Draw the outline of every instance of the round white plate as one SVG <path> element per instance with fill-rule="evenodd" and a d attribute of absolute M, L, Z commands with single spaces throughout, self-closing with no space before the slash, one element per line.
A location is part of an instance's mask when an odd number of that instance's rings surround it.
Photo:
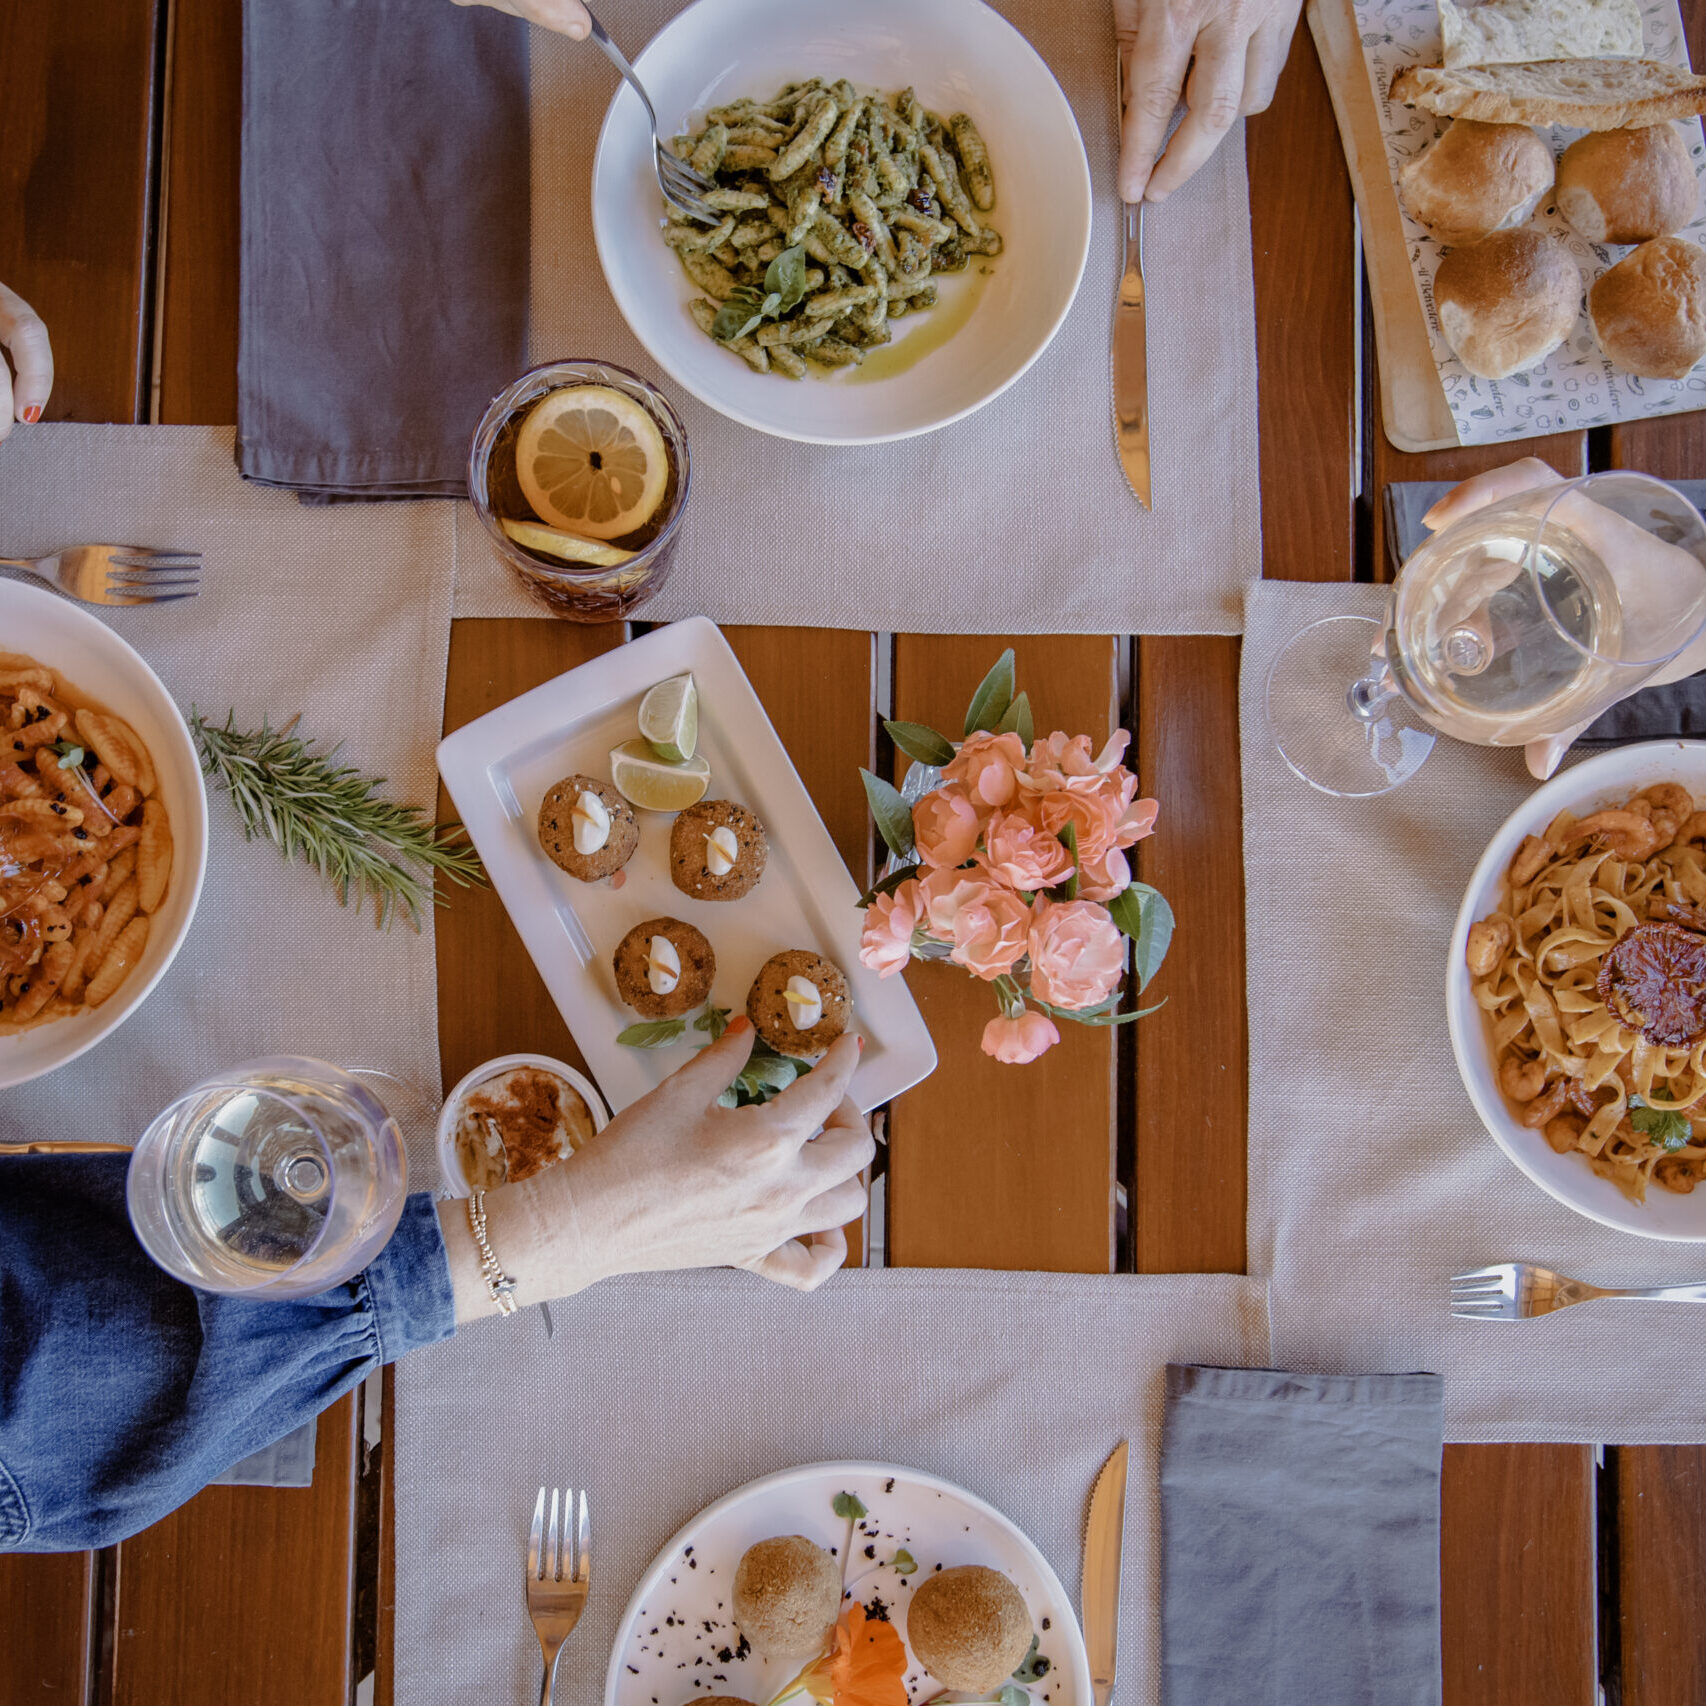
<path fill-rule="evenodd" d="M 776 436 L 817 443 L 866 443 L 910 436 L 949 424 L 989 401 L 1018 379 L 1048 345 L 1073 301 L 1087 256 L 1091 222 L 1090 178 L 1081 138 L 1069 104 L 1046 64 L 1009 22 L 977 0 L 697 0 L 656 35 L 635 63 L 657 112 L 664 139 L 698 121 L 706 108 L 747 95 L 768 100 L 786 82 L 814 75 L 892 94 L 911 84 L 926 107 L 945 117 L 962 110 L 974 117 L 991 151 L 997 199 L 987 218 L 1005 239 L 1003 255 L 941 280 L 941 305 L 895 322 L 895 344 L 872 353 L 865 368 L 794 381 L 753 371 L 699 330 L 686 308 L 698 293 L 658 234 L 663 214 L 643 107 L 627 83 L 620 83 L 600 133 L 592 186 L 594 233 L 606 281 L 635 335 L 664 370 L 695 396 L 732 419 Z M 964 307 L 962 292 L 980 291 L 963 325 L 911 366 L 904 366 L 907 344 Z"/>
<path fill-rule="evenodd" d="M 605 1689 L 605 1706 L 687 1706 L 696 1698 L 724 1693 L 760 1703 L 769 1700 L 801 1667 L 739 1654 L 742 1644 L 730 1610 L 735 1569 L 746 1548 L 763 1538 L 799 1533 L 838 1553 L 845 1541 L 846 1522 L 833 1513 L 832 1501 L 843 1490 L 857 1495 L 869 1513 L 854 1529 L 849 1589 L 866 1605 L 879 1598 L 903 1637 L 912 1589 L 941 1567 L 978 1563 L 1007 1573 L 1026 1600 L 1049 1669 L 1030 1689 L 1038 1706 L 1091 1706 L 1089 1664 L 1073 1609 L 1059 1580 L 1034 1544 L 1002 1513 L 951 1483 L 920 1471 L 866 1463 L 827 1463 L 802 1466 L 753 1481 L 707 1507 L 679 1531 L 644 1575 L 630 1600 L 615 1639 Z M 913 1664 L 906 1675 L 909 1700 L 920 1700 L 940 1686 Z M 891 1560 L 904 1547 L 918 1564 L 911 1576 L 899 1575 Z"/>
<path fill-rule="evenodd" d="M 1706 1242 L 1706 1188 L 1684 1195 L 1651 1187 L 1642 1205 L 1629 1200 L 1612 1181 L 1599 1177 L 1580 1153 L 1556 1154 L 1541 1133 L 1521 1126 L 1498 1088 L 1486 1022 L 1474 1001 L 1465 957 L 1468 928 L 1497 908 L 1511 859 L 1525 836 L 1539 833 L 1559 812 L 1568 809 L 1578 816 L 1619 802 L 1660 781 L 1680 782 L 1699 801 L 1706 801 L 1706 742 L 1664 741 L 1607 752 L 1567 769 L 1536 790 L 1510 817 L 1492 839 L 1470 879 L 1451 937 L 1446 992 L 1448 1027 L 1459 1071 L 1477 1111 L 1499 1147 L 1529 1178 L 1567 1207 L 1605 1225 L 1649 1238 Z"/>
<path fill-rule="evenodd" d="M 26 654 L 61 673 L 74 688 L 110 709 L 135 729 L 153 758 L 174 841 L 173 868 L 165 904 L 153 918 L 143 958 L 102 1007 L 0 1038 L 0 1088 L 21 1084 L 70 1062 L 108 1035 L 138 1008 L 169 967 L 189 929 L 203 881 L 207 847 L 206 797 L 200 766 L 187 725 L 164 686 L 139 654 L 100 620 L 54 592 L 0 580 L 0 651 Z"/>

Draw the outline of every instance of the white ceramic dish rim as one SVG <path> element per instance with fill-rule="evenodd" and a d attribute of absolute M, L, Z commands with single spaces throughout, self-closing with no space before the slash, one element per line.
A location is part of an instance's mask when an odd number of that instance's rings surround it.
<path fill-rule="evenodd" d="M 510 881 L 508 859 L 488 856 L 508 827 L 489 774 L 505 756 L 537 739 L 539 717 L 563 722 L 565 684 L 576 677 L 591 699 L 634 697 L 636 679 L 662 680 L 687 671 L 721 670 L 744 694 L 748 765 L 757 770 L 762 755 L 771 793 L 762 809 L 773 843 L 812 868 L 819 912 L 849 920 L 849 934 L 829 952 L 854 989 L 856 1011 L 888 1013 L 902 1040 L 867 1049 L 848 1091 L 866 1112 L 927 1077 L 938 1061 L 934 1044 L 910 991 L 900 978 L 879 979 L 857 959 L 857 888 L 768 715 L 722 631 L 706 617 L 676 621 L 578 666 L 483 715 L 445 738 L 438 747 L 438 766 L 458 813 L 486 864 L 495 888 L 571 1031 L 579 1020 L 557 989 L 576 980 L 557 976 L 560 957 L 533 909 Z M 589 1035 L 578 1040 L 592 1072 L 600 1070 L 589 1049 L 603 1046 Z M 616 1111 L 629 1103 L 612 1087 L 604 1099 Z"/>
<path fill-rule="evenodd" d="M 139 967 L 104 1006 L 87 1019 L 74 1016 L 38 1029 L 0 1038 L 0 1089 L 14 1088 L 55 1071 L 93 1049 L 137 1010 L 170 968 L 193 925 L 205 877 L 208 848 L 207 791 L 192 736 L 179 707 L 146 660 L 111 627 L 55 592 L 0 580 L 0 612 L 22 610 L 26 624 L 33 610 L 39 623 L 62 622 L 81 634 L 93 653 L 109 652 L 114 670 L 129 672 L 139 697 L 151 703 L 163 737 L 171 743 L 170 762 L 191 783 L 185 790 L 192 808 L 189 825 L 173 820 L 174 862 L 173 883 L 184 880 L 187 853 L 193 862 L 193 877 L 179 928 L 157 956 L 152 936 L 144 958 L 154 962 L 145 975 Z M 7 1062 L 15 1044 L 43 1038 L 77 1040 L 48 1062 L 18 1073 Z M 0 651 L 20 651 L 39 656 L 25 632 L 9 619 L 0 624 Z M 75 688 L 106 705 L 113 697 L 105 683 L 82 680 L 74 669 L 63 671 Z M 150 753 L 159 772 L 166 754 L 150 741 Z M 54 658 L 40 657 L 45 666 L 60 667 Z"/>
<path fill-rule="evenodd" d="M 515 1067 L 534 1067 L 558 1075 L 581 1095 L 591 1113 L 595 1135 L 609 1123 L 609 1115 L 601 1095 L 584 1074 L 560 1059 L 532 1053 L 512 1053 L 494 1058 L 474 1067 L 458 1081 L 446 1097 L 437 1121 L 437 1145 L 442 1181 L 447 1195 L 460 1199 L 472 1195 L 454 1146 L 454 1130 L 461 1101 L 473 1088 Z"/>
<path fill-rule="evenodd" d="M 670 378 L 714 411 L 755 430 L 794 442 L 830 445 L 855 445 L 894 442 L 951 426 L 994 401 L 1025 375 L 1050 346 L 1076 300 L 1088 261 L 1093 222 L 1093 194 L 1088 162 L 1077 117 L 1051 69 L 1021 31 L 981 0 L 976 0 L 990 27 L 1008 30 L 1034 60 L 1077 142 L 1070 189 L 1083 205 L 1082 233 L 1070 287 L 1054 317 L 1023 362 L 982 397 L 934 419 L 887 431 L 818 432 L 789 428 L 764 420 L 679 373 L 666 351 L 628 311 L 618 292 L 611 291 L 630 331 Z M 601 127 L 593 164 L 591 199 L 594 241 L 607 284 L 612 270 L 606 256 L 618 238 L 608 224 L 598 187 L 615 124 L 630 113 L 636 126 L 644 124 L 638 99 L 624 80 L 617 85 Z M 694 0 L 656 34 L 633 63 L 643 83 L 646 79 L 649 59 L 672 31 L 699 8 L 717 5 L 720 0 Z"/>
<path fill-rule="evenodd" d="M 1706 1191 L 1674 1200 L 1698 1205 L 1699 1231 L 1664 1230 L 1640 1219 L 1651 1209 L 1624 1199 L 1612 1181 L 1600 1179 L 1579 1155 L 1554 1155 L 1542 1136 L 1519 1125 L 1505 1104 L 1494 1077 L 1483 1017 L 1473 1000 L 1465 959 L 1468 928 L 1492 909 L 1512 857 L 1525 834 L 1537 833 L 1561 810 L 1615 803 L 1655 781 L 1681 779 L 1699 797 L 1706 797 L 1706 741 L 1668 740 L 1629 746 L 1599 754 L 1557 774 L 1525 799 L 1493 836 L 1470 877 L 1451 935 L 1445 989 L 1448 1030 L 1460 1077 L 1486 1129 L 1505 1155 L 1536 1185 L 1573 1211 L 1615 1230 L 1664 1242 L 1706 1242 Z M 1697 772 L 1690 778 L 1676 774 L 1682 767 Z M 1649 1191 L 1649 1206 L 1659 1193 Z"/>
<path fill-rule="evenodd" d="M 797 1483 L 804 1485 L 820 1480 L 894 1477 L 959 1501 L 1016 1540 L 1070 1626 L 1069 1654 L 1076 1697 L 1081 1706 L 1090 1706 L 1093 1694 L 1088 1656 L 1077 1616 L 1056 1572 L 1030 1537 L 999 1509 L 948 1479 L 902 1465 L 833 1460 L 800 1465 L 756 1478 L 713 1501 L 688 1520 L 663 1545 L 641 1577 L 625 1605 L 619 1622 L 606 1675 L 603 1706 L 619 1706 L 620 1686 L 629 1638 L 647 1596 L 659 1586 L 675 1554 L 711 1520 L 754 1496 Z"/>

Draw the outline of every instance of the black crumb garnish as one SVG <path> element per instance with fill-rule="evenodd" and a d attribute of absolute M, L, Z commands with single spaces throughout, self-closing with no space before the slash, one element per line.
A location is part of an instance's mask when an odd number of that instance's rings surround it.
<path fill-rule="evenodd" d="M 684 1556 L 690 1557 L 693 1555 L 695 1548 L 691 1545 L 689 1545 L 684 1548 Z"/>
<path fill-rule="evenodd" d="M 864 1556 L 868 1559 L 874 1559 L 876 1555 L 876 1549 L 874 1543 L 864 1547 Z"/>
<path fill-rule="evenodd" d="M 943 1567 L 941 1563 L 937 1563 L 934 1567 L 934 1572 L 940 1572 Z"/>
<path fill-rule="evenodd" d="M 698 1568 L 698 1563 L 696 1559 L 691 1558 L 688 1560 L 689 1568 L 695 1570 Z"/>
<path fill-rule="evenodd" d="M 654 1627 L 648 1632 L 654 1637 L 659 1634 L 658 1628 Z"/>
<path fill-rule="evenodd" d="M 717 1658 L 720 1663 L 727 1664 L 733 1662 L 733 1652 L 731 1648 L 725 1646 L 717 1651 Z"/>
<path fill-rule="evenodd" d="M 626 1667 L 630 1674 L 640 1674 L 638 1668 L 631 1665 Z"/>
<path fill-rule="evenodd" d="M 895 1486 L 895 1481 L 892 1477 L 885 1482 L 884 1489 L 885 1493 L 892 1493 Z"/>
<path fill-rule="evenodd" d="M 1046 1656 L 1038 1654 L 1033 1661 L 1031 1669 L 1034 1677 L 1039 1678 L 1047 1674 L 1052 1667 L 1052 1661 Z"/>
<path fill-rule="evenodd" d="M 739 1639 L 735 1655 L 737 1661 L 743 1661 L 749 1656 L 751 1649 L 748 1641 L 744 1634 Z"/>
<path fill-rule="evenodd" d="M 676 1624 L 676 1620 L 673 1615 L 668 1615 L 665 1620 L 666 1626 L 674 1627 Z"/>
<path fill-rule="evenodd" d="M 702 1620 L 702 1627 L 706 1633 L 715 1633 L 715 1625 L 709 1620 Z"/>
<path fill-rule="evenodd" d="M 865 1605 L 866 1616 L 872 1621 L 885 1623 L 889 1621 L 889 1606 L 878 1596 L 874 1596 Z"/>
<path fill-rule="evenodd" d="M 1041 1621 L 1041 1627 L 1042 1631 L 1047 1632 L 1051 1627 L 1051 1620 L 1045 1616 Z"/>

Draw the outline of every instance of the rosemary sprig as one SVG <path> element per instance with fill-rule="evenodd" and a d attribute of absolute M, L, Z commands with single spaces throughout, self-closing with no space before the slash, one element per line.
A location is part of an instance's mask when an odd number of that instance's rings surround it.
<path fill-rule="evenodd" d="M 193 707 L 190 720 L 205 773 L 230 796 L 248 840 L 262 835 L 278 846 L 285 858 L 304 860 L 336 889 L 341 905 L 373 903 L 376 926 L 383 928 L 400 915 L 418 931 L 422 914 L 435 899 L 433 873 L 440 872 L 460 886 L 486 883 L 485 873 L 460 824 L 433 824 L 420 807 L 399 805 L 374 794 L 384 781 L 335 762 L 338 746 L 318 751 L 310 741 L 293 733 L 299 718 L 294 716 L 280 729 L 239 730 L 230 712 L 223 726 L 211 725 Z"/>

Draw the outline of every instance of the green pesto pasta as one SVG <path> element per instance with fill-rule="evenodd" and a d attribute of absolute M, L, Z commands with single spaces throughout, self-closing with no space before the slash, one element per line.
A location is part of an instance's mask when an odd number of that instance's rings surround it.
<path fill-rule="evenodd" d="M 694 133 L 675 137 L 673 149 L 715 184 L 705 198 L 721 222 L 709 229 L 668 208 L 662 236 L 701 295 L 689 305 L 695 324 L 754 369 L 798 380 L 811 370 L 859 365 L 867 352 L 891 341 L 890 321 L 937 306 L 936 279 L 1001 254 L 1002 237 L 979 217 L 995 206 L 995 181 L 987 144 L 970 115 L 960 112 L 945 119 L 925 109 L 911 88 L 892 96 L 858 92 L 849 82 L 812 78 L 790 84 L 769 101 L 746 98 L 711 108 Z"/>

